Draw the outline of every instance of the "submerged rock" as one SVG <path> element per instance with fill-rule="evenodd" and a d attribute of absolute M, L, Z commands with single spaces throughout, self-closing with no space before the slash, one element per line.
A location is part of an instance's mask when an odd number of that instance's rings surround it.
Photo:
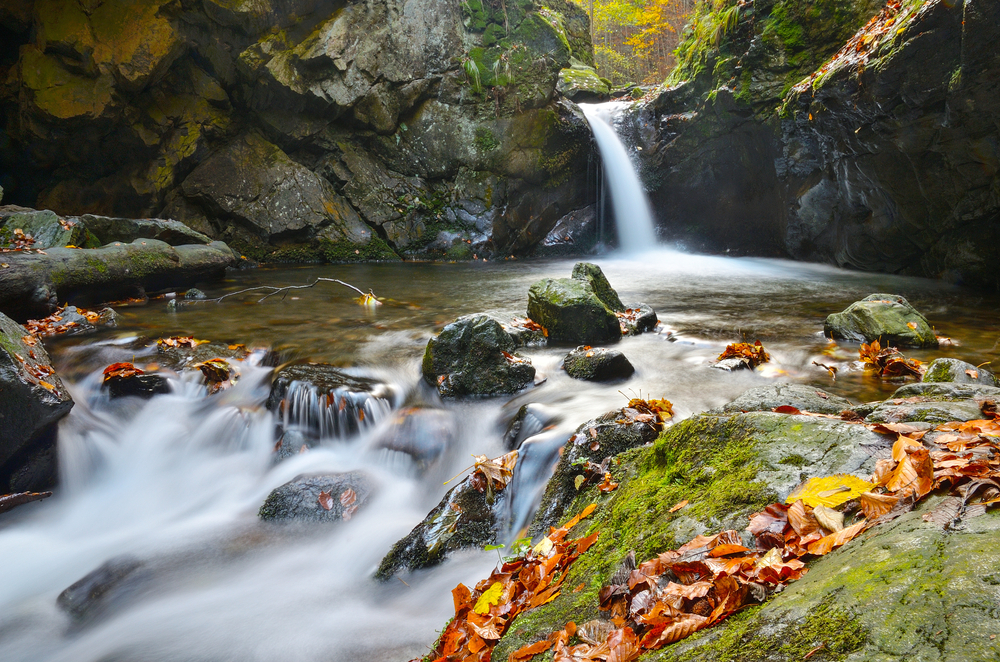
<path fill-rule="evenodd" d="M 574 267 L 573 278 L 545 279 L 530 286 L 527 316 L 545 329 L 550 340 L 594 345 L 619 340 L 622 334 L 621 326 L 615 312 L 626 310 L 598 266 L 586 263 L 579 263 Z"/>
<path fill-rule="evenodd" d="M 444 327 L 442 331 L 428 342 L 422 362 L 422 371 L 425 382 L 436 387 L 442 396 L 456 397 L 467 396 L 490 396 L 515 393 L 533 382 L 536 372 L 529 360 L 517 356 L 515 343 L 498 320 L 486 315 L 479 314 L 464 316 Z"/>
<path fill-rule="evenodd" d="M 145 564 L 137 558 L 130 556 L 120 556 L 106 562 L 61 592 L 56 601 L 58 607 L 78 621 L 89 620 L 108 611 L 117 605 L 133 596 L 148 584 L 153 575 L 145 569 Z"/>
<path fill-rule="evenodd" d="M 562 421 L 562 415 L 557 409 L 538 403 L 531 403 L 520 407 L 515 415 L 507 425 L 504 434 L 504 445 L 509 450 L 517 450 L 525 440 Z"/>
<path fill-rule="evenodd" d="M 860 301 L 853 304 L 842 312 L 829 315 L 824 323 L 824 332 L 828 337 L 857 342 L 871 342 L 878 339 L 883 348 L 887 346 L 921 348 L 938 348 L 938 341 L 928 321 L 901 296 L 889 294 L 873 294 Z"/>
<path fill-rule="evenodd" d="M 138 397 L 144 399 L 149 399 L 156 395 L 172 393 L 168 378 L 161 375 L 153 374 L 143 374 L 124 378 L 112 378 L 104 382 L 102 389 L 106 389 L 111 399 L 115 399 L 123 397 Z"/>
<path fill-rule="evenodd" d="M 373 491 L 373 486 L 368 477 L 359 472 L 349 472 L 343 474 L 300 476 L 272 491 L 265 500 L 257 514 L 260 519 L 266 521 L 333 522 L 351 519 L 355 511 L 366 503 Z M 354 492 L 351 497 L 349 490 Z"/>
<path fill-rule="evenodd" d="M 769 411 L 782 406 L 790 406 L 805 412 L 819 413 L 835 415 L 854 407 L 849 400 L 810 386 L 797 384 L 777 384 L 751 388 L 729 403 L 723 406 L 717 413 L 731 413 L 755 411 Z"/>
<path fill-rule="evenodd" d="M 617 350 L 604 348 L 592 348 L 588 346 L 581 346 L 569 353 L 563 360 L 563 366 L 568 375 L 576 379 L 594 381 L 607 381 L 624 380 L 631 376 L 636 370 L 623 353 Z"/>
<path fill-rule="evenodd" d="M 375 448 L 407 455 L 419 470 L 424 471 L 434 465 L 437 461 L 455 441 L 458 435 L 458 422 L 455 414 L 449 410 L 425 406 L 404 407 L 396 412 L 389 426 L 374 443 Z"/>
<path fill-rule="evenodd" d="M 984 368 L 975 366 L 960 360 L 951 358 L 939 358 L 929 364 L 922 379 L 926 383 L 945 382 L 969 384 L 973 383 L 992 386 L 1000 386 L 993 373 Z"/>
<path fill-rule="evenodd" d="M 68 414 L 74 403 L 64 385 L 55 373 L 44 347 L 22 327 L 0 312 L 0 492 L 15 492 L 41 489 L 52 484 L 56 478 L 54 457 L 55 427 L 58 421 Z"/>

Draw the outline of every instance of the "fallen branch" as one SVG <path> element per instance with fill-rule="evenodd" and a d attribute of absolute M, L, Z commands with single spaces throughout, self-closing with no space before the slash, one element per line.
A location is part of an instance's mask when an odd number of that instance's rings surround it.
<path fill-rule="evenodd" d="M 30 492 L 24 492 L 0 496 L 0 513 L 6 512 L 18 506 L 52 496 L 52 491 L 38 493 Z"/>
<path fill-rule="evenodd" d="M 266 295 L 260 298 L 256 303 L 261 303 L 268 298 L 291 290 L 308 289 L 314 287 L 321 282 L 332 282 L 341 284 L 361 294 L 360 301 L 363 305 L 381 305 L 371 290 L 367 293 L 353 285 L 338 279 L 319 277 L 308 285 L 296 285 L 279 287 L 262 285 L 226 294 L 216 298 L 206 299 L 196 299 L 185 301 L 185 304 L 214 302 L 219 303 L 228 298 L 251 292 L 268 291 Z"/>

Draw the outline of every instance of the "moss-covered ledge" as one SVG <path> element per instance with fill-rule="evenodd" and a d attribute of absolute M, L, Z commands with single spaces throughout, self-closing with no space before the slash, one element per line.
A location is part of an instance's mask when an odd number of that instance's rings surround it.
<path fill-rule="evenodd" d="M 812 476 L 839 473 L 870 474 L 875 461 L 867 450 L 885 445 L 884 438 L 859 425 L 829 419 L 760 412 L 731 415 L 699 415 L 670 427 L 652 445 L 622 453 L 611 464 L 610 471 L 620 487 L 604 496 L 593 486 L 584 489 L 566 510 L 566 518 L 580 511 L 591 502 L 599 503 L 593 515 L 572 532 L 573 536 L 602 532 L 596 544 L 571 566 L 562 592 L 553 602 L 519 616 L 494 650 L 493 659 L 504 660 L 513 650 L 542 639 L 571 620 L 579 624 L 598 617 L 598 592 L 625 555 L 632 549 L 640 562 L 679 545 L 698 534 L 729 528 L 744 529 L 749 515 L 776 500 L 782 500 L 799 482 Z M 686 499 L 689 504 L 671 514 L 670 509 Z M 551 660 L 551 652 L 535 660 Z"/>

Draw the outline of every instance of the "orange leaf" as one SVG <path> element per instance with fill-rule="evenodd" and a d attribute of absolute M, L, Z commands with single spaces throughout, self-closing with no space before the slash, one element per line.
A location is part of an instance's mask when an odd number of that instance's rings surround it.
<path fill-rule="evenodd" d="M 324 509 L 328 511 L 332 509 L 334 503 L 332 498 L 331 493 L 325 491 L 321 491 L 318 496 L 318 502 Z"/>
<path fill-rule="evenodd" d="M 523 647 L 513 652 L 509 655 L 508 662 L 524 662 L 538 654 L 547 651 L 552 645 L 552 641 L 544 640 Z"/>
<path fill-rule="evenodd" d="M 676 504 L 667 511 L 670 513 L 674 513 L 688 505 L 689 501 L 686 499 Z"/>
<path fill-rule="evenodd" d="M 824 555 L 828 553 L 832 550 L 847 543 L 863 531 L 869 522 L 863 520 L 853 525 L 835 533 L 825 536 L 819 540 L 809 545 L 808 550 L 810 554 L 819 555 Z"/>
<path fill-rule="evenodd" d="M 900 462 L 905 456 L 908 448 L 922 448 L 921 444 L 912 438 L 905 436 L 900 436 L 893 445 L 892 452 L 892 459 L 897 462 Z"/>

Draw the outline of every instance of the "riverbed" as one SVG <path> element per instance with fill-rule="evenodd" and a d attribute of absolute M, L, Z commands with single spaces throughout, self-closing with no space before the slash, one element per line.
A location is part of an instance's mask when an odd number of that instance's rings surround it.
<path fill-rule="evenodd" d="M 46 343 L 78 404 L 59 430 L 62 486 L 50 500 L 24 506 L 0 521 L 0 660 L 131 661 L 407 660 L 424 654 L 452 612 L 451 590 L 459 581 L 472 585 L 497 563 L 496 550 L 457 554 L 438 567 L 380 585 L 369 578 L 385 552 L 423 518 L 449 488 L 442 483 L 472 463 L 472 454 L 500 455 L 505 424 L 523 403 L 543 403 L 559 414 L 546 454 L 517 469 L 506 540 L 514 539 L 531 514 L 559 443 L 580 424 L 639 395 L 672 400 L 678 419 L 724 404 L 750 387 L 781 381 L 808 384 L 859 402 L 888 397 L 899 383 L 883 383 L 853 366 L 857 345 L 829 343 L 821 334 L 824 317 L 871 293 L 903 294 L 946 339 L 938 350 L 905 350 L 922 361 L 944 356 L 1000 367 L 1000 300 L 937 281 L 856 272 L 778 260 L 708 257 L 662 249 L 639 256 L 596 259 L 625 303 L 650 303 L 661 320 L 656 330 L 618 343 L 637 371 L 623 384 L 595 384 L 571 380 L 559 367 L 568 347 L 524 348 L 545 381 L 513 398 L 443 403 L 419 383 L 419 361 L 429 336 L 460 315 L 477 312 L 524 317 L 529 285 L 544 277 L 569 277 L 574 260 L 378 264 L 264 268 L 239 272 L 202 288 L 210 298 L 256 286 L 308 285 L 318 277 L 342 279 L 383 299 L 381 307 L 362 307 L 348 288 L 327 281 L 258 302 L 263 293 L 169 308 L 167 298 L 120 309 L 121 323 L 114 331 Z M 156 354 L 137 341 L 175 335 L 271 349 L 281 361 L 329 362 L 395 386 L 398 405 L 416 400 L 445 408 L 459 420 L 457 437 L 434 467 L 420 474 L 370 444 L 388 418 L 356 438 L 327 440 L 321 447 L 274 464 L 274 418 L 262 405 L 267 398 L 270 368 L 247 368 L 236 388 L 210 398 L 193 379 L 178 380 L 174 392 L 143 403 L 111 404 L 99 393 L 100 371 L 111 361 L 156 362 Z M 328 528 L 262 526 L 255 513 L 270 490 L 300 474 L 362 469 L 378 483 L 374 498 L 350 521 Z M 106 561 L 124 555 L 144 561 L 150 577 L 108 612 L 76 624 L 55 605 L 59 592 Z M 730 373 L 710 367 L 726 343 L 760 340 L 773 358 L 762 370 Z M 813 362 L 839 366 L 836 378 Z"/>

